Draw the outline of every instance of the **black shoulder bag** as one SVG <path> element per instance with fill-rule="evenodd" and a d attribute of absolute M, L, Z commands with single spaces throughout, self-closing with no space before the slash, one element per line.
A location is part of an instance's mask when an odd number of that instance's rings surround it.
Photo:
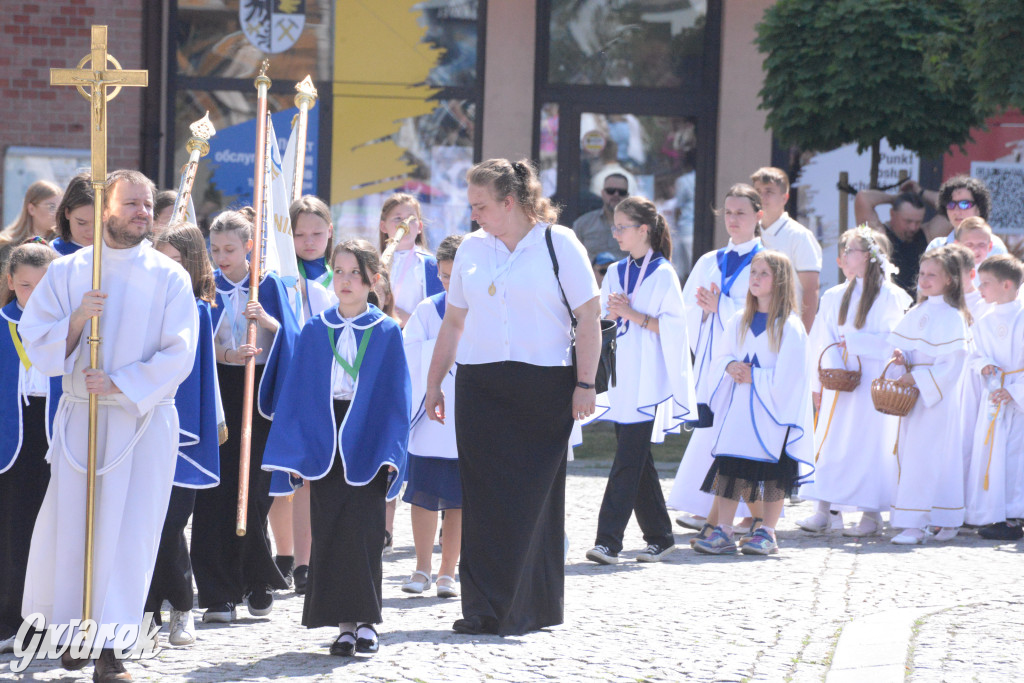
<path fill-rule="evenodd" d="M 603 393 L 616 384 L 615 355 L 616 351 L 617 323 L 611 320 L 601 319 L 601 351 L 595 381 L 595 388 L 597 393 Z M 571 322 L 571 339 L 573 368 L 577 373 L 577 382 L 579 379 L 576 356 L 575 333 L 578 322 L 568 302 L 559 278 L 559 268 L 552 240 L 552 230 L 550 224 L 545 231 L 547 245 L 555 276 L 558 283 L 562 299 L 567 309 Z"/>

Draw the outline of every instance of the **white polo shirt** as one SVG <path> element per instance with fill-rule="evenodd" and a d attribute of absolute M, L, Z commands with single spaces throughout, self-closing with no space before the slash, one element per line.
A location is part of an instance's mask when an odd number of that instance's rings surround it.
<path fill-rule="evenodd" d="M 458 364 L 479 364 L 504 361 L 516 361 L 541 366 L 571 366 L 570 335 L 571 322 L 556 280 L 545 237 L 546 224 L 536 224 L 511 251 L 498 239 L 482 230 L 470 233 L 459 247 L 453 266 L 447 301 L 448 305 L 468 309 L 456 357 Z M 573 311 L 600 294 L 585 248 L 570 228 L 556 225 L 552 227 L 552 239 L 559 266 L 559 279 Z M 493 283 L 494 295 L 488 293 Z"/>
<path fill-rule="evenodd" d="M 761 237 L 762 242 L 765 248 L 782 252 L 789 258 L 797 272 L 811 271 L 820 272 L 822 268 L 822 253 L 821 246 L 810 230 L 790 217 L 787 212 L 783 212 L 779 219 L 765 229 Z"/>

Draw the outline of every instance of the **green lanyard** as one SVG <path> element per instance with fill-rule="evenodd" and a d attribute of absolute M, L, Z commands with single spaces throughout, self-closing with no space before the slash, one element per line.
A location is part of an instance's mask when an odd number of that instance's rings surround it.
<path fill-rule="evenodd" d="M 322 284 L 325 287 L 329 287 L 333 278 L 333 271 L 328 265 L 325 256 L 324 260 L 324 264 L 326 268 L 326 278 Z M 303 261 L 301 259 L 297 259 L 298 270 L 304 279 L 308 279 Z"/>
<path fill-rule="evenodd" d="M 354 361 L 354 365 L 349 365 L 341 356 L 337 351 L 335 337 L 335 328 L 328 326 L 328 334 L 332 352 L 336 360 L 343 370 L 351 376 L 354 381 L 356 379 L 363 360 L 370 336 L 374 328 L 370 327 L 365 330 L 357 351 L 356 357 Z"/>

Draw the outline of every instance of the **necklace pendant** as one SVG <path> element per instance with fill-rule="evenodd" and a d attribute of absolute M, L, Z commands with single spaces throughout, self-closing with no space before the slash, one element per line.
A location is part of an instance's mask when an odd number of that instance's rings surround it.
<path fill-rule="evenodd" d="M 496 288 L 494 283 L 492 282 L 488 288 L 488 292 L 490 296 L 494 296 L 496 293 Z"/>

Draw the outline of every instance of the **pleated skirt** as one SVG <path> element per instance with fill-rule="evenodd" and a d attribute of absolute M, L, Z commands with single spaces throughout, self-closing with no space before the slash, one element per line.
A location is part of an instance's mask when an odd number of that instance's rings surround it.
<path fill-rule="evenodd" d="M 355 486 L 346 482 L 342 460 L 336 454 L 331 469 L 323 478 L 310 481 L 310 513 L 312 541 L 307 590 L 303 607 L 302 624 L 308 628 L 335 626 L 345 622 L 378 623 L 382 622 L 382 554 L 385 542 L 387 469 L 381 469 L 372 481 L 362 486 Z M 341 425 L 349 405 L 349 401 L 334 401 L 335 423 Z"/>
<path fill-rule="evenodd" d="M 541 367 L 515 361 L 475 365 L 460 365 L 456 377 L 455 414 L 463 499 L 463 528 L 460 570 L 463 615 L 467 618 L 478 617 L 501 635 L 514 635 L 562 623 L 564 596 L 564 516 L 567 449 L 573 423 L 571 403 L 575 380 L 572 367 Z"/>

